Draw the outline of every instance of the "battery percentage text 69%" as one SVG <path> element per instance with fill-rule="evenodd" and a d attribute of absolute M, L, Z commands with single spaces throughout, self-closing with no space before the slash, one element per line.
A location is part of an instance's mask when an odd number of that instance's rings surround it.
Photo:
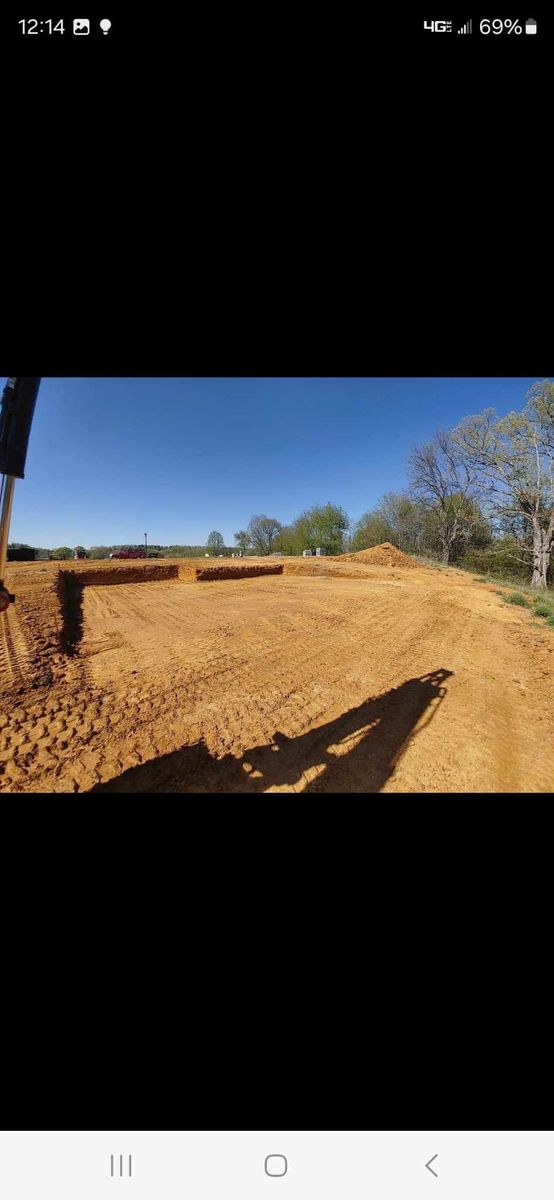
<path fill-rule="evenodd" d="M 480 22 L 480 32 L 486 35 L 492 33 L 498 35 L 505 31 L 509 34 L 513 33 L 517 35 L 522 34 L 522 27 L 517 17 L 513 22 L 510 18 L 502 20 L 503 19 L 485 19 Z"/>

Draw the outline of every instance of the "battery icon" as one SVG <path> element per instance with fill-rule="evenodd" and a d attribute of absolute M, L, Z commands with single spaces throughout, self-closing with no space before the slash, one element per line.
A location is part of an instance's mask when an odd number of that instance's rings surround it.
<path fill-rule="evenodd" d="M 537 34 L 537 22 L 531 18 L 526 21 L 525 26 L 525 34 Z"/>

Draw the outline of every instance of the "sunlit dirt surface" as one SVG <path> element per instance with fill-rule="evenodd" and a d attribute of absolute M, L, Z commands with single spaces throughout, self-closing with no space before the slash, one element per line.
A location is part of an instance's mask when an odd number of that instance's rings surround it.
<path fill-rule="evenodd" d="M 459 571 L 360 565 L 330 560 L 284 560 L 284 574 L 193 583 L 172 564 L 68 564 L 61 572 L 57 563 L 13 565 L 7 581 L 18 597 L 4 621 L 0 660 L 0 788 L 5 792 L 237 792 L 553 792 L 554 632 L 524 612 L 505 606 L 492 588 Z"/>

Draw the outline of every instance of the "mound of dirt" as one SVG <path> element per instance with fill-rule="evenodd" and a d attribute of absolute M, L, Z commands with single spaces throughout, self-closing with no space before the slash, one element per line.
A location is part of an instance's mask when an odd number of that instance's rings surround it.
<path fill-rule="evenodd" d="M 336 556 L 343 561 L 359 562 L 369 565 L 377 565 L 413 568 L 419 565 L 416 561 L 402 552 L 391 543 L 386 542 L 380 545 L 354 553 Z"/>

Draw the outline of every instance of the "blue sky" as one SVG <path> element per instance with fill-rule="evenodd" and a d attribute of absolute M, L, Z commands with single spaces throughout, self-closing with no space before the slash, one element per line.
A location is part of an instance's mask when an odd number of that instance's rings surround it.
<path fill-rule="evenodd" d="M 440 427 L 451 427 L 465 416 L 491 406 L 501 414 L 522 407 L 534 378 L 262 378 L 258 379 L 184 378 L 43 378 L 39 391 L 26 464 L 26 478 L 16 483 L 10 540 L 48 547 L 142 542 L 146 530 L 150 544 L 204 544 L 211 529 L 219 530 L 229 546 L 236 530 L 245 528 L 253 513 L 265 513 L 287 524 L 305 508 L 330 500 L 343 506 L 354 520 L 373 505 L 386 490 L 400 490 L 406 485 L 405 460 L 411 446 L 427 439 Z"/>

